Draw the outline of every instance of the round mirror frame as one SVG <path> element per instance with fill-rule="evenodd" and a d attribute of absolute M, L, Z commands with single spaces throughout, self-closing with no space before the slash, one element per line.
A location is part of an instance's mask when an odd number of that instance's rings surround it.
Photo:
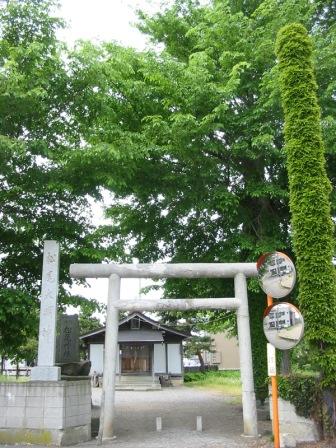
<path fill-rule="evenodd" d="M 276 348 L 282 350 L 288 350 L 296 346 L 300 342 L 303 337 L 304 331 L 304 320 L 300 311 L 293 304 L 286 302 L 281 302 L 270 305 L 266 309 L 263 318 L 263 329 L 266 339 Z M 287 315 L 286 310 L 282 310 L 278 312 L 285 313 L 279 316 L 275 309 L 275 316 L 272 316 L 272 328 L 265 329 L 265 326 L 270 324 L 270 317 L 271 311 L 275 308 L 284 308 L 287 306 L 290 310 Z M 268 317 L 268 321 L 264 321 Z M 283 318 L 279 321 L 279 317 Z M 295 315 L 293 316 L 290 311 Z M 293 323 L 294 318 L 294 325 Z"/>
<path fill-rule="evenodd" d="M 296 272 L 294 264 L 290 258 L 285 254 L 281 252 L 270 252 L 264 254 L 258 259 L 257 264 L 258 275 L 259 283 L 262 289 L 266 294 L 278 299 L 282 298 L 290 294 L 294 287 L 296 280 Z"/>

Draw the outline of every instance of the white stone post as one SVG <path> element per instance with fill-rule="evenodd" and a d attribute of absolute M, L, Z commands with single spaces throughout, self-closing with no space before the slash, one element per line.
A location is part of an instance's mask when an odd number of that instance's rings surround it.
<path fill-rule="evenodd" d="M 202 432 L 203 430 L 202 420 L 202 416 L 197 416 L 196 419 L 196 429 L 198 432 Z"/>
<path fill-rule="evenodd" d="M 119 356 L 118 347 L 118 337 L 119 315 L 119 311 L 114 307 L 114 303 L 120 299 L 120 277 L 113 273 L 109 278 L 108 298 L 107 307 L 106 327 L 105 338 L 105 349 L 104 362 L 103 385 L 104 405 L 103 414 L 103 428 L 102 437 L 103 441 L 113 438 L 115 407 L 115 389 L 116 375 L 117 357 Z"/>
<path fill-rule="evenodd" d="M 242 400 L 243 412 L 244 434 L 246 436 L 258 436 L 256 402 L 254 387 L 252 357 L 250 329 L 248 303 L 246 278 L 244 274 L 239 273 L 234 276 L 235 293 L 235 297 L 240 299 L 240 305 L 237 311 L 237 319 L 238 335 L 240 362 L 240 369 L 242 385 Z"/>
<path fill-rule="evenodd" d="M 38 356 L 38 365 L 32 369 L 31 380 L 48 381 L 56 381 L 60 380 L 60 367 L 55 367 L 56 337 L 57 305 L 59 273 L 59 244 L 55 241 L 45 241 L 44 248 L 42 278 L 39 333 Z"/>
<path fill-rule="evenodd" d="M 156 417 L 156 430 L 157 432 L 161 432 L 162 430 L 162 417 L 158 416 L 160 417 Z"/>

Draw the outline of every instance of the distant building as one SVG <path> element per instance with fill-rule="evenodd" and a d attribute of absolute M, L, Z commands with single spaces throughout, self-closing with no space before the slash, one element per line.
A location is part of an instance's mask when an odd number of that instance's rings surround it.
<path fill-rule="evenodd" d="M 214 351 L 213 353 L 207 352 L 204 353 L 204 358 L 205 364 L 209 365 L 218 366 L 218 370 L 239 370 L 240 368 L 239 356 L 238 341 L 236 337 L 231 337 L 226 333 L 219 333 L 212 335 L 210 335 L 214 341 L 213 347 Z"/>
<path fill-rule="evenodd" d="M 270 260 L 269 265 L 269 272 L 272 278 L 273 277 L 279 277 L 293 273 L 293 269 L 289 266 L 285 257 L 280 257 L 278 256 Z"/>
<path fill-rule="evenodd" d="M 295 325 L 295 313 L 291 308 L 283 306 L 281 310 L 282 311 L 276 311 L 271 310 L 268 315 L 268 329 L 275 329 L 279 330 L 285 328 Z"/>

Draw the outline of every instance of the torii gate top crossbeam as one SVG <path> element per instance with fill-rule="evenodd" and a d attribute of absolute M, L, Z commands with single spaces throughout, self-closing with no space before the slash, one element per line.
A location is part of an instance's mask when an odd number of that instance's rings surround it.
<path fill-rule="evenodd" d="M 70 276 L 74 278 L 104 278 L 109 277 L 113 274 L 117 275 L 121 278 L 164 278 L 233 278 L 237 274 L 241 273 L 248 277 L 257 277 L 257 271 L 256 263 L 193 263 L 139 264 L 112 264 L 74 264 L 70 265 Z"/>

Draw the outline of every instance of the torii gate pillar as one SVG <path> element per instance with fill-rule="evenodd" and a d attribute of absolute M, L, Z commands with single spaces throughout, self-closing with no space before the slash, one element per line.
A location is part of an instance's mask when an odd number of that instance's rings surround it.
<path fill-rule="evenodd" d="M 249 436 L 258 436 L 257 421 L 256 400 L 254 386 L 252 357 L 250 329 L 247 288 L 246 278 L 244 274 L 240 273 L 234 277 L 235 292 L 235 296 L 240 298 L 241 303 L 237 311 L 238 343 L 239 343 L 240 370 L 242 386 L 242 402 L 244 414 L 243 416 L 244 428 L 244 435 Z"/>

